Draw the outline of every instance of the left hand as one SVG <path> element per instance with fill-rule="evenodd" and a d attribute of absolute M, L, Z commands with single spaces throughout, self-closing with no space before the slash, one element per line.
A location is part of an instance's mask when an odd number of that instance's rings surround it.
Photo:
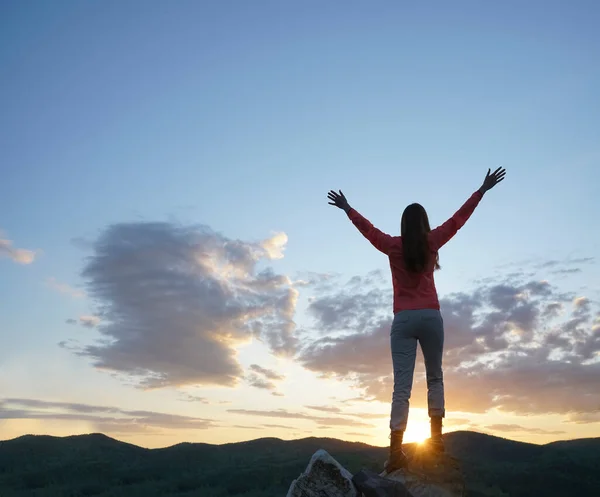
<path fill-rule="evenodd" d="M 328 204 L 333 205 L 347 212 L 350 210 L 350 206 L 346 198 L 340 189 L 339 194 L 332 190 L 328 194 L 328 199 L 331 200 Z"/>

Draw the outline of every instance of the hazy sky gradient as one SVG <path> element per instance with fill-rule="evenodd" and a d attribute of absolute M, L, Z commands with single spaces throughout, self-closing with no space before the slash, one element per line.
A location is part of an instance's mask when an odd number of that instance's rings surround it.
<path fill-rule="evenodd" d="M 417 200 L 427 208 L 432 225 L 442 223 L 479 187 L 488 167 L 506 166 L 508 179 L 485 197 L 469 222 L 441 252 L 442 271 L 435 275 L 447 326 L 448 429 L 469 428 L 534 442 L 600 435 L 600 392 L 597 385 L 600 343 L 599 197 L 600 130 L 600 5 L 593 1 L 459 2 L 279 2 L 109 1 L 3 2 L 0 6 L 0 310 L 0 440 L 31 432 L 63 434 L 97 431 L 151 447 L 184 441 L 225 442 L 267 436 L 287 438 L 322 435 L 387 444 L 391 365 L 388 348 L 391 292 L 387 259 L 366 242 L 341 211 L 327 205 L 326 191 L 341 188 L 353 206 L 380 228 L 396 235 L 403 206 Z M 407 440 L 423 438 L 427 430 L 423 383 L 416 381 Z"/>

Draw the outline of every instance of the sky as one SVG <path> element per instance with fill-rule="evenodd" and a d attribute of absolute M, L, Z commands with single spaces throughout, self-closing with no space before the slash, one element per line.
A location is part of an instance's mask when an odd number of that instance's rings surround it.
<path fill-rule="evenodd" d="M 392 310 L 389 262 L 362 237 L 343 212 L 327 204 L 326 191 L 340 188 L 353 206 L 383 231 L 397 235 L 403 207 L 416 201 L 426 206 L 432 226 L 443 223 L 481 185 L 488 168 L 506 167 L 506 179 L 486 195 L 468 222 L 441 252 L 436 282 L 445 324 L 446 431 L 473 430 L 532 443 L 600 436 L 600 230 L 596 229 L 600 212 L 600 34 L 597 29 L 600 7 L 595 1 L 457 2 L 180 1 L 26 2 L 7 0 L 0 7 L 0 441 L 31 433 L 61 436 L 97 432 L 146 447 L 162 447 L 182 442 L 225 443 L 267 437 L 290 439 L 325 436 L 383 446 L 388 444 L 392 373 L 389 338 Z M 406 441 L 420 441 L 428 435 L 424 367 L 419 350 Z"/>

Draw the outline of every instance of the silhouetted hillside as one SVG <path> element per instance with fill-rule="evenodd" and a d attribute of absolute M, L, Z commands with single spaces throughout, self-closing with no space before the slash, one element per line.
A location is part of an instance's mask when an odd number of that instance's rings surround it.
<path fill-rule="evenodd" d="M 238 443 L 219 445 L 185 443 L 162 449 L 146 449 L 112 439 L 100 434 L 66 437 L 26 436 L 0 443 L 0 497 L 59 497 L 63 496 L 134 497 L 138 496 L 267 497 L 284 496 L 291 482 L 303 470 L 314 452 L 322 447 L 353 473 L 362 468 L 380 470 L 388 449 L 327 438 L 311 438 L 289 441 L 267 438 Z M 600 438 L 557 442 L 541 446 L 514 441 L 472 432 L 455 432 L 445 435 L 448 451 L 462 461 L 470 496 L 585 496 L 600 495 Z M 413 450 L 415 446 L 407 445 L 407 451 Z"/>

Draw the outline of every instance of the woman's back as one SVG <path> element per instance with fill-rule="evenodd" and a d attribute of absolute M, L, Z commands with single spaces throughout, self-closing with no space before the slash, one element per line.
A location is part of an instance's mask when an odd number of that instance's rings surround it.
<path fill-rule="evenodd" d="M 391 236 L 382 232 L 376 228 L 365 218 L 353 208 L 348 209 L 347 214 L 353 223 L 375 248 L 388 255 L 391 269 L 394 295 L 393 304 L 393 310 L 394 314 L 402 310 L 429 309 L 439 309 L 439 301 L 434 279 L 434 272 L 437 261 L 437 254 L 440 248 L 448 242 L 465 223 L 471 215 L 483 196 L 481 191 L 477 189 L 453 216 L 441 225 L 427 233 L 428 257 L 424 270 L 418 271 L 411 270 L 407 267 L 404 249 L 404 242 L 402 236 Z"/>
<path fill-rule="evenodd" d="M 437 256 L 437 252 L 430 252 L 430 256 L 425 268 L 422 272 L 416 272 L 408 270 L 403 251 L 402 237 L 398 237 L 395 249 L 389 252 L 389 260 L 392 278 L 394 301 L 393 310 L 394 314 L 402 310 L 417 309 L 439 309 L 439 302 L 434 279 L 434 274 Z"/>

